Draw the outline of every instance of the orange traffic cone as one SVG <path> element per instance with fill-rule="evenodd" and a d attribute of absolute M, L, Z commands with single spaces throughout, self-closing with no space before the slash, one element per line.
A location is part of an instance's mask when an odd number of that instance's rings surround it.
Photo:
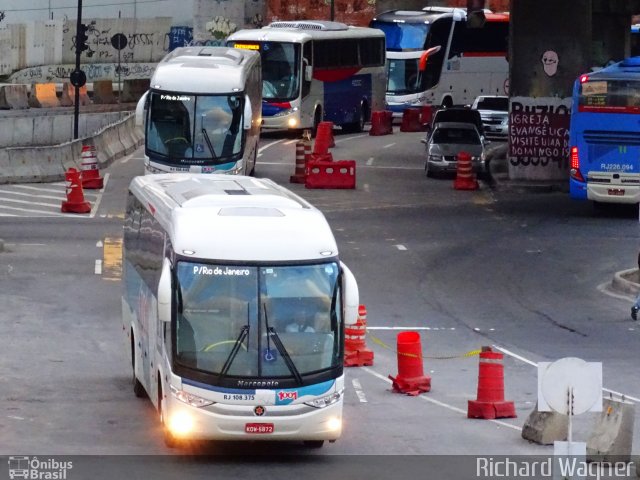
<path fill-rule="evenodd" d="M 82 187 L 88 189 L 99 189 L 103 188 L 103 178 L 100 177 L 99 169 L 96 156 L 96 150 L 95 146 L 86 145 L 82 147 L 81 160 L 81 173 Z"/>
<path fill-rule="evenodd" d="M 62 202 L 61 209 L 62 212 L 77 213 L 88 213 L 91 211 L 91 207 L 89 203 L 85 201 L 83 191 L 80 172 L 74 168 L 70 168 L 65 174 L 66 184 L 66 192 L 67 200 Z"/>
<path fill-rule="evenodd" d="M 453 187 L 457 190 L 476 190 L 480 187 L 472 168 L 472 164 L 471 155 L 466 152 L 460 152 L 457 156 L 457 169 Z"/>
<path fill-rule="evenodd" d="M 344 366 L 373 366 L 374 353 L 366 347 L 366 325 L 367 311 L 365 305 L 359 305 L 358 318 L 354 325 L 345 326 L 345 351 Z"/>
<path fill-rule="evenodd" d="M 504 368 L 502 363 L 503 353 L 492 351 L 491 347 L 483 347 L 480 354 L 478 384 L 477 393 L 477 400 L 474 401 L 468 400 L 468 418 L 481 418 L 485 419 L 506 418 L 516 418 L 514 402 L 504 400 Z"/>
<path fill-rule="evenodd" d="M 431 378 L 423 374 L 423 360 L 421 346 L 420 334 L 415 331 L 400 332 L 397 337 L 397 347 L 398 373 L 397 377 L 388 376 L 393 382 L 392 386 L 394 392 L 405 393 L 409 395 L 418 395 L 421 393 L 430 391 L 431 387 Z"/>
<path fill-rule="evenodd" d="M 294 175 L 290 176 L 290 183 L 305 183 L 305 170 L 306 166 L 305 149 L 305 144 L 304 140 L 300 140 L 296 142 L 295 172 Z"/>

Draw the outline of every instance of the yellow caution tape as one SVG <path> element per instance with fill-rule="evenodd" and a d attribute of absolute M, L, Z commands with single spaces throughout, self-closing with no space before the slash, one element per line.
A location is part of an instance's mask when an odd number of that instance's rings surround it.
<path fill-rule="evenodd" d="M 465 358 L 475 356 L 481 354 L 481 349 L 473 350 L 467 352 L 459 355 L 436 356 L 422 355 L 418 355 L 410 353 L 399 352 L 394 348 L 388 345 L 376 337 L 372 335 L 367 336 L 375 343 L 387 349 L 395 352 L 400 355 L 411 357 L 426 359 L 439 360 L 443 360 L 461 358 Z"/>

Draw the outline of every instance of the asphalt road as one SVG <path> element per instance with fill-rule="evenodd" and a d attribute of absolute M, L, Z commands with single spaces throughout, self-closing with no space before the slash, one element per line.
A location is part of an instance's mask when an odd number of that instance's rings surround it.
<path fill-rule="evenodd" d="M 590 204 L 572 202 L 562 191 L 542 194 L 505 187 L 491 189 L 482 183 L 476 192 L 452 189 L 453 179 L 426 179 L 419 133 L 396 133 L 392 136 L 336 135 L 335 159 L 354 159 L 357 163 L 357 188 L 354 190 L 307 190 L 304 185 L 288 183 L 294 171 L 295 141 L 279 135 L 264 135 L 255 175 L 269 177 L 310 200 L 323 211 L 335 232 L 342 258 L 357 276 L 362 304 L 368 309 L 368 346 L 375 353 L 374 366 L 347 368 L 344 437 L 320 450 L 306 450 L 298 444 L 196 444 L 180 452 L 168 450 L 161 441 L 160 426 L 150 403 L 133 397 L 123 333 L 120 330 L 120 270 L 112 251 L 121 237 L 126 188 L 131 177 L 143 171 L 140 150 L 102 172 L 107 180 L 104 192 L 91 192 L 92 214 L 79 216 L 37 212 L 39 209 L 55 208 L 59 193 L 42 193 L 55 199 L 36 198 L 34 192 L 22 199 L 33 203 L 53 202 L 54 207 L 17 204 L 14 184 L 0 191 L 0 214 L 7 204 L 15 216 L 0 216 L 0 238 L 4 240 L 4 251 L 0 253 L 0 300 L 5 334 L 0 339 L 0 455 L 96 455 L 101 457 L 73 457 L 79 467 L 85 462 L 94 479 L 121 477 L 121 471 L 139 471 L 142 479 L 152 472 L 174 479 L 178 468 L 187 478 L 202 478 L 215 463 L 216 474 L 229 479 L 240 475 L 280 478 L 283 475 L 327 476 L 331 470 L 341 472 L 338 478 L 386 478 L 412 465 L 421 472 L 426 467 L 410 455 L 548 455 L 553 447 L 529 443 L 521 438 L 521 428 L 537 399 L 537 362 L 570 357 L 603 363 L 603 386 L 630 398 L 640 399 L 640 385 L 637 379 L 639 327 L 629 317 L 630 297 L 605 291 L 615 271 L 634 267 L 638 249 L 638 213 L 629 209 L 594 210 Z M 504 352 L 505 399 L 514 402 L 517 418 L 496 421 L 466 419 L 467 402 L 477 397 L 478 356 L 472 354 L 484 345 Z M 417 397 L 392 392 L 388 376 L 397 374 L 396 337 L 401 330 L 419 331 L 424 358 L 424 374 L 431 377 L 433 390 Z M 121 458 L 102 455 L 212 454 L 216 459 L 144 461 L 150 457 Z M 587 441 L 597 414 L 585 414 L 575 418 L 574 441 Z M 292 454 L 297 460 L 264 461 L 264 456 Z M 57 189 L 60 185 L 30 185 L 41 189 Z M 635 445 L 639 445 L 639 427 L 634 430 Z"/>

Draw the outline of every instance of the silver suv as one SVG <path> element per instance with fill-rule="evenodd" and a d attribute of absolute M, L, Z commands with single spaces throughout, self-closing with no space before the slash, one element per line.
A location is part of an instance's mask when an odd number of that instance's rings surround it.
<path fill-rule="evenodd" d="M 477 110 L 480 114 L 484 128 L 484 134 L 487 139 L 502 141 L 507 141 L 508 137 L 508 119 L 509 97 L 505 96 L 478 96 L 474 101 L 472 105 L 472 109 Z"/>

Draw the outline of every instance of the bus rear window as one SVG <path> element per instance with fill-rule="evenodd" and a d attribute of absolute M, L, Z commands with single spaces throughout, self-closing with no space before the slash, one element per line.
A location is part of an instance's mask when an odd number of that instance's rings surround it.
<path fill-rule="evenodd" d="M 640 97 L 637 92 L 640 92 L 640 82 L 625 80 L 603 80 L 593 79 L 580 85 L 578 101 L 579 111 L 623 112 L 638 113 L 640 110 Z"/>

